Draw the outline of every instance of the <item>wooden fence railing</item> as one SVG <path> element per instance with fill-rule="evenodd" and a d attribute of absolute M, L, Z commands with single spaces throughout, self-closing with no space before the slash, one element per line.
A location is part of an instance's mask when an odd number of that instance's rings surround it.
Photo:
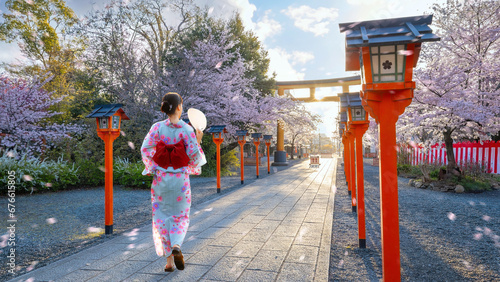
<path fill-rule="evenodd" d="M 465 142 L 455 143 L 453 146 L 453 150 L 457 164 L 460 166 L 471 163 L 480 165 L 486 169 L 490 173 L 500 174 L 500 141 L 482 141 L 480 142 Z M 422 146 L 409 146 L 405 148 L 409 154 L 408 156 L 410 164 L 415 165 L 429 163 L 433 163 L 441 165 L 446 165 L 447 163 L 446 151 L 444 143 L 442 144 L 436 144 L 429 148 L 425 148 Z"/>

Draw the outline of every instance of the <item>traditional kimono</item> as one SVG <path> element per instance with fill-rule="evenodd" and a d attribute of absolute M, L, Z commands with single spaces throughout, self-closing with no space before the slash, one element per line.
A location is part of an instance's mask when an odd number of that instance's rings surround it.
<path fill-rule="evenodd" d="M 200 175 L 202 166 L 206 163 L 204 152 L 198 143 L 193 128 L 181 120 L 175 125 L 168 119 L 154 124 L 145 138 L 141 148 L 142 159 L 145 165 L 142 175 L 154 175 L 151 192 L 152 211 L 153 219 L 152 223 L 155 248 L 158 256 L 171 256 L 172 246 L 177 245 L 181 246 L 185 237 L 189 224 L 189 218 L 191 203 L 191 196 L 189 174 Z M 187 155 L 186 162 L 181 164 L 182 154 Z M 185 149 L 185 152 L 179 152 L 178 148 Z M 160 166 L 154 159 L 164 166 L 171 165 L 167 167 Z M 161 161 L 166 157 L 170 159 Z"/>

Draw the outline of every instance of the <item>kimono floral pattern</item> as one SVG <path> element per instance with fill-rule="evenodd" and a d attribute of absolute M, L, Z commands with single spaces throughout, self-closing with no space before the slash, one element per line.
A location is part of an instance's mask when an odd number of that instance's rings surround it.
<path fill-rule="evenodd" d="M 152 223 L 153 235 L 157 256 L 169 256 L 172 250 L 172 246 L 177 245 L 181 246 L 185 237 L 189 224 L 189 218 L 191 203 L 191 191 L 189 174 L 199 175 L 201 172 L 201 166 L 207 163 L 202 149 L 198 143 L 193 129 L 182 120 L 175 124 L 171 123 L 169 119 L 167 120 L 155 123 L 145 138 L 141 148 L 142 157 L 145 167 L 142 175 L 153 175 L 153 179 L 151 191 L 152 215 Z M 172 167 L 164 168 L 158 166 L 152 159 L 156 151 L 156 145 L 160 140 L 168 144 L 175 144 L 181 140 L 183 140 L 186 147 L 186 152 L 190 159 L 188 166 L 183 167 L 176 169 Z"/>

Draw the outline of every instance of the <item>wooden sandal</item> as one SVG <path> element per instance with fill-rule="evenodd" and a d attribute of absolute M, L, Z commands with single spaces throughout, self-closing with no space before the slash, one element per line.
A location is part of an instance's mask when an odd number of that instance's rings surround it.
<path fill-rule="evenodd" d="M 183 256 L 181 251 L 179 247 L 173 247 L 172 253 L 174 257 L 174 261 L 176 268 L 180 270 L 184 270 L 185 267 L 184 262 Z"/>

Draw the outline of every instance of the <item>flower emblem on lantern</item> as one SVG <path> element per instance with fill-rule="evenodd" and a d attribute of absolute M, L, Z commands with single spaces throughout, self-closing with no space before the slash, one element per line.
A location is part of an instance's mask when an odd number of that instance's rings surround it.
<path fill-rule="evenodd" d="M 393 63 L 388 60 L 387 60 L 382 64 L 384 69 L 391 69 L 392 64 Z"/>

